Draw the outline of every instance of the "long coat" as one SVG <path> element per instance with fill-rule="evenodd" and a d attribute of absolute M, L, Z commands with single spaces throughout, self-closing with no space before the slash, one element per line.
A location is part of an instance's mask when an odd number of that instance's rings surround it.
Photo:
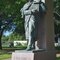
<path fill-rule="evenodd" d="M 27 41 L 28 39 L 30 44 L 32 42 L 33 43 L 36 39 L 38 32 L 37 34 L 38 25 L 40 21 L 41 17 L 41 14 L 39 12 L 39 4 L 37 4 L 34 2 L 27 2 L 23 7 L 21 10 L 22 14 L 22 18 L 23 16 L 25 20 L 25 25 L 24 23 L 25 27 L 25 34 Z"/>

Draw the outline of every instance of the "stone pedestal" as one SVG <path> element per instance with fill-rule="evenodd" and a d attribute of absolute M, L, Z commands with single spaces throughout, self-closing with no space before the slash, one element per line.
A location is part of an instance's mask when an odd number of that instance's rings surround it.
<path fill-rule="evenodd" d="M 24 51 L 20 51 L 20 53 L 18 50 L 17 52 L 13 52 L 12 55 L 12 60 L 55 60 L 55 52 L 53 51 L 33 51 L 35 52 L 30 51 L 28 52 Z"/>
<path fill-rule="evenodd" d="M 34 54 L 29 52 L 30 53 L 24 52 L 19 52 L 21 53 L 17 52 L 13 52 L 12 55 L 12 60 L 34 60 Z"/>

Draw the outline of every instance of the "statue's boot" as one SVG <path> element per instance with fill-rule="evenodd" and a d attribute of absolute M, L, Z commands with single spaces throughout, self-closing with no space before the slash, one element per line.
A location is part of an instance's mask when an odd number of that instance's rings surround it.
<path fill-rule="evenodd" d="M 29 51 L 35 49 L 35 45 L 34 47 L 31 41 L 30 45 L 29 42 L 26 50 Z"/>
<path fill-rule="evenodd" d="M 35 49 L 35 44 L 32 44 L 32 49 Z"/>
<path fill-rule="evenodd" d="M 26 50 L 28 51 L 36 49 L 35 48 L 35 43 L 34 43 L 30 45 L 28 45 Z"/>
<path fill-rule="evenodd" d="M 25 50 L 29 51 L 32 50 L 32 46 L 27 46 L 27 49 Z"/>

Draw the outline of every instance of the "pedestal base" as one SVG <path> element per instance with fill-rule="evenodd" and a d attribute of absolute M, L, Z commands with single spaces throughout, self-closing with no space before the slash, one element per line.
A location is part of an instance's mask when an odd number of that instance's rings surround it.
<path fill-rule="evenodd" d="M 35 52 L 27 51 L 28 52 L 24 51 L 18 52 L 17 50 L 17 52 L 13 52 L 12 55 L 12 60 L 55 60 L 55 52 L 53 51 L 44 51 L 38 52 L 40 51 Z"/>

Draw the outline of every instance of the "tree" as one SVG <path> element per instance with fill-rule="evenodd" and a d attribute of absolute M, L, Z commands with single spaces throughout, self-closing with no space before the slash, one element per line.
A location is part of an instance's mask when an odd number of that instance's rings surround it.
<path fill-rule="evenodd" d="M 24 26 L 23 28 L 24 25 L 23 24 L 24 22 L 22 18 L 21 19 L 21 15 L 20 10 L 26 1 L 24 0 L 0 0 L 0 49 L 2 49 L 1 39 L 3 34 L 3 31 L 8 30 L 6 29 L 10 30 L 10 27 L 13 26 L 11 22 L 14 22 L 12 23 L 16 25 L 15 31 L 12 33 L 16 35 L 18 34 L 21 35 L 25 35 L 23 34 L 24 32 Z M 11 18 L 14 16 L 16 18 Z"/>
<path fill-rule="evenodd" d="M 56 36 L 58 34 L 60 34 L 60 27 L 59 29 L 60 25 L 60 0 L 54 0 L 54 12 L 53 12 L 55 20 L 54 18 L 55 23 L 54 21 L 55 28 L 55 32 Z"/>
<path fill-rule="evenodd" d="M 12 26 L 12 19 L 16 18 L 15 17 L 11 17 L 7 19 L 4 19 L 3 21 L 3 17 L 1 13 L 0 18 L 0 49 L 2 49 L 2 44 L 1 39 L 4 31 L 9 30 L 11 30 Z"/>

